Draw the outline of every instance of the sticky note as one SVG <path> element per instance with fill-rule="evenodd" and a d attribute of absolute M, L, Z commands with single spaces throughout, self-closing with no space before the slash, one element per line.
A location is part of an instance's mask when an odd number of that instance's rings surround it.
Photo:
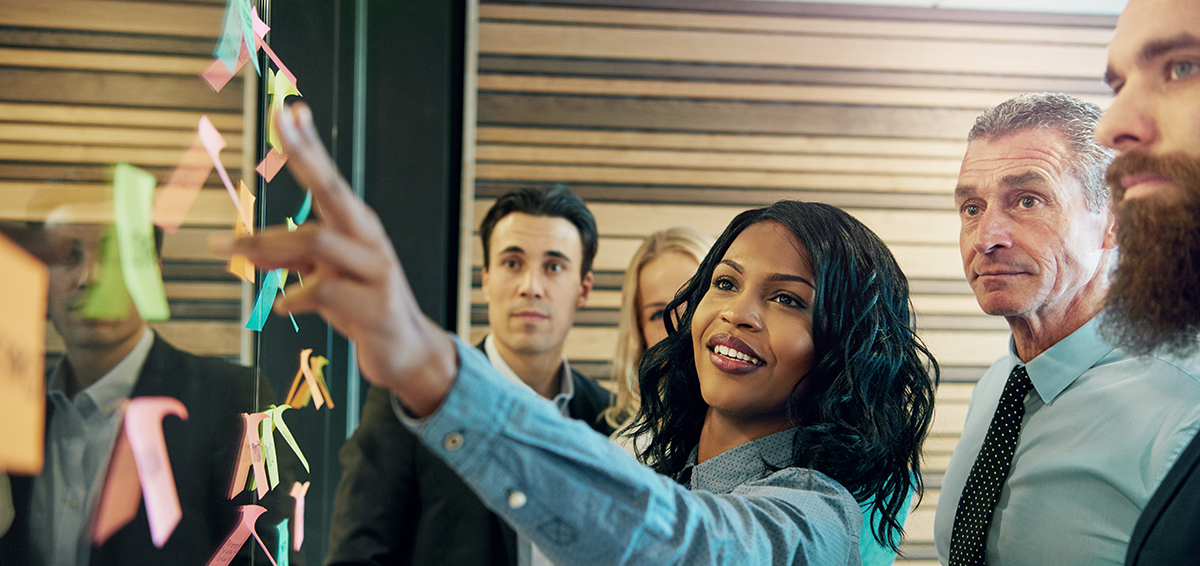
<path fill-rule="evenodd" d="M 315 378 L 321 394 L 331 409 L 334 408 L 334 403 L 329 393 L 323 373 L 323 368 L 328 364 L 328 360 L 322 356 L 314 356 L 310 361 L 311 370 Z"/>
<path fill-rule="evenodd" d="M 278 150 L 282 149 L 277 128 L 273 127 L 276 114 L 283 111 L 286 97 L 291 95 L 300 96 L 299 92 L 283 72 L 275 73 L 268 69 L 267 89 L 270 100 L 270 105 L 273 110 L 268 113 L 267 118 L 268 143 L 270 147 Z"/>
<path fill-rule="evenodd" d="M 141 487 L 133 452 L 123 426 L 118 430 L 118 436 L 105 478 L 92 528 L 91 539 L 97 545 L 101 545 L 122 528 L 136 518 L 142 498 Z"/>
<path fill-rule="evenodd" d="M 279 290 L 280 282 L 279 275 L 281 271 L 277 269 L 269 272 L 264 275 L 262 284 L 253 309 L 247 322 L 245 328 L 261 332 L 270 313 L 274 302 L 275 296 Z"/>
<path fill-rule="evenodd" d="M 168 233 L 175 233 L 181 225 L 207 179 L 213 167 L 212 161 L 208 156 L 198 135 L 181 160 L 171 172 L 165 184 L 155 198 L 152 216 L 155 224 Z"/>
<path fill-rule="evenodd" d="M 4 435 L 4 442 L 0 443 L 0 469 L 23 474 L 37 474 L 43 465 L 45 398 L 43 369 L 47 291 L 47 269 L 38 259 L 4 236 L 0 235 L 0 282 L 0 337 L 0 429 Z"/>
<path fill-rule="evenodd" d="M 266 412 L 271 415 L 274 422 L 275 427 L 280 433 L 296 455 L 304 467 L 306 471 L 310 471 L 309 464 L 282 417 L 283 412 L 293 407 L 286 404 L 277 407 L 273 407 Z"/>
<path fill-rule="evenodd" d="M 277 542 L 276 561 L 279 566 L 289 566 L 289 522 L 286 518 L 276 525 L 277 533 Z"/>
<path fill-rule="evenodd" d="M 265 38 L 265 34 L 269 32 L 271 28 L 259 17 L 256 6 L 251 6 L 251 11 L 252 27 L 254 35 L 256 36 Z"/>
<path fill-rule="evenodd" d="M 130 400 L 125 412 L 124 430 L 134 457 L 150 527 L 152 542 L 158 548 L 162 548 L 169 538 L 182 517 L 182 513 L 171 466 L 163 434 L 162 421 L 166 415 L 174 415 L 184 420 L 189 416 L 186 409 L 180 400 L 170 397 L 151 397 L 135 397 Z"/>
<path fill-rule="evenodd" d="M 243 280 L 251 283 L 255 282 L 255 266 L 249 262 L 245 255 L 233 254 L 227 264 L 227 271 Z M 249 234 L 243 222 L 240 218 L 234 221 L 234 227 L 235 237 L 239 238 Z"/>
<path fill-rule="evenodd" d="M 320 409 L 324 403 L 328 400 L 323 389 L 318 383 L 316 379 L 315 373 L 311 367 L 309 359 L 313 349 L 304 349 L 301 353 L 301 369 L 304 374 L 307 385 L 313 397 L 313 401 L 317 409 Z M 332 402 L 330 406 L 332 409 Z"/>
<path fill-rule="evenodd" d="M 308 191 L 299 211 L 295 216 L 295 223 L 299 225 L 303 224 L 308 218 L 310 214 L 312 203 L 312 195 L 311 191 Z"/>
<path fill-rule="evenodd" d="M 235 74 L 238 67 L 237 62 L 243 41 L 243 29 L 241 21 L 241 4 L 247 0 L 230 0 L 227 6 L 223 23 L 221 38 L 214 50 L 214 55 L 226 68 L 230 75 Z"/>
<path fill-rule="evenodd" d="M 221 545 L 207 563 L 207 566 L 227 566 L 237 554 L 248 538 L 252 535 L 267 554 L 271 563 L 277 566 L 272 554 L 255 530 L 255 522 L 267 510 L 259 505 L 244 505 L 239 508 L 239 521 L 224 540 Z"/>
<path fill-rule="evenodd" d="M 265 495 L 268 484 L 263 465 L 258 424 L 268 416 L 262 413 L 247 414 L 243 412 L 242 417 L 244 425 L 243 434 L 228 495 L 231 500 L 245 488 L 247 476 L 251 467 L 253 467 L 256 487 L 260 498 Z"/>
<path fill-rule="evenodd" d="M 273 146 L 256 168 L 256 171 L 263 177 L 266 182 L 270 183 L 282 168 L 288 159 Z"/>
<path fill-rule="evenodd" d="M 95 319 L 119 320 L 128 316 L 131 300 L 127 290 L 121 264 L 119 244 L 115 226 L 110 225 L 98 245 L 100 257 L 100 273 L 95 282 L 86 291 L 82 312 L 85 317 Z"/>
<path fill-rule="evenodd" d="M 257 17 L 253 11 L 249 0 L 232 0 L 239 5 L 239 15 L 241 26 L 241 34 L 244 47 L 252 53 L 256 53 L 255 43 L 256 39 L 254 21 Z M 252 60 L 256 73 L 262 75 L 257 58 L 255 56 Z"/>
<path fill-rule="evenodd" d="M 274 426 L 275 416 L 270 410 L 263 413 L 268 416 L 260 422 L 260 444 L 269 484 L 269 489 L 273 489 L 279 484 L 279 477 L 277 459 L 274 438 Z"/>
<path fill-rule="evenodd" d="M 248 216 L 245 212 L 228 174 L 220 160 L 220 151 L 225 147 L 226 143 L 220 133 L 206 116 L 202 116 L 199 122 L 198 131 L 201 141 L 210 157 L 230 197 L 234 204 L 240 218 L 247 218 Z"/>
<path fill-rule="evenodd" d="M 295 525 L 293 550 L 300 551 L 303 542 L 304 536 L 305 496 L 310 486 L 310 482 L 295 482 L 290 494 L 295 500 Z"/>
<path fill-rule="evenodd" d="M 289 318 L 293 326 L 294 331 L 298 333 L 298 325 L 293 315 L 289 309 L 288 314 Z M 287 270 L 285 268 L 280 276 L 280 281 L 286 281 L 287 274 Z M 280 284 L 279 288 L 279 292 L 286 298 L 286 293 L 284 285 Z"/>
<path fill-rule="evenodd" d="M 263 39 L 259 38 L 256 45 L 263 50 L 276 65 L 279 71 L 296 90 L 296 95 L 301 95 L 298 90 L 296 78 L 292 73 L 283 63 L 270 47 Z"/>
<path fill-rule="evenodd" d="M 149 321 L 160 321 L 169 319 L 169 311 L 157 256 L 151 213 L 151 203 L 156 182 L 154 176 L 131 165 L 123 163 L 116 166 L 114 172 L 114 208 L 121 265 L 126 287 L 142 318 Z"/>

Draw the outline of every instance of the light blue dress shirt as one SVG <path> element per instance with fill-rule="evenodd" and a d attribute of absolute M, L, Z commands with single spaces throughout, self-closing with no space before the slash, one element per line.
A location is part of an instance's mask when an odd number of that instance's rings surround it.
<path fill-rule="evenodd" d="M 582 423 L 563 418 L 553 404 L 501 378 L 481 352 L 456 339 L 460 368 L 448 397 L 434 414 L 417 422 L 407 416 L 393 397 L 397 416 L 415 431 L 432 450 L 458 472 L 487 505 L 535 543 L 555 564 L 730 565 L 860 565 L 857 545 L 862 515 L 858 505 L 844 488 L 820 472 L 790 467 L 772 473 L 762 461 L 783 463 L 775 435 L 749 443 L 705 461 L 692 472 L 693 491 L 641 465 L 618 446 Z"/>
<path fill-rule="evenodd" d="M 1097 333 L 1098 316 L 1025 365 L 1034 387 L 1025 400 L 1025 414 L 1009 478 L 1004 485 L 989 530 L 986 555 L 989 566 L 1044 564 L 1058 566 L 1122 565 L 1133 527 L 1153 491 L 1200 426 L 1200 367 L 1195 359 L 1183 360 L 1165 357 L 1134 358 L 1102 341 Z M 1009 352 L 994 363 L 974 389 L 962 435 L 947 468 L 935 517 L 935 538 L 940 561 L 947 564 L 955 512 L 965 481 L 976 458 L 1008 376 L 1021 363 L 1010 340 Z"/>

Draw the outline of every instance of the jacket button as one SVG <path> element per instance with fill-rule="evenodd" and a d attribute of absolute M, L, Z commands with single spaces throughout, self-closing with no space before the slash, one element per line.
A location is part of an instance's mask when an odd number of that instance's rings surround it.
<path fill-rule="evenodd" d="M 444 440 L 444 447 L 450 451 L 454 451 L 462 447 L 464 442 L 464 438 L 462 434 L 458 432 L 453 432 L 446 436 Z"/>
<path fill-rule="evenodd" d="M 510 490 L 507 497 L 507 503 L 511 509 L 519 509 L 525 505 L 527 501 L 527 497 L 523 492 L 515 490 Z"/>

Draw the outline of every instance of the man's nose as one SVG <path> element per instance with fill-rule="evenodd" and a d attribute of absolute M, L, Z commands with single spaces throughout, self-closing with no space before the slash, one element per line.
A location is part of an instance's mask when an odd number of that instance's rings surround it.
<path fill-rule="evenodd" d="M 996 250 L 1011 247 L 1013 226 L 1011 217 L 1002 210 L 994 210 L 994 206 L 980 212 L 976 220 L 973 246 L 977 253 L 990 253 Z"/>
<path fill-rule="evenodd" d="M 1133 150 L 1147 148 L 1158 141 L 1159 133 L 1156 120 L 1147 106 L 1152 97 L 1147 94 L 1137 95 L 1134 85 L 1126 85 L 1115 98 L 1112 104 L 1101 118 L 1094 132 L 1097 142 L 1123 153 Z"/>
<path fill-rule="evenodd" d="M 545 286 L 542 274 L 539 269 L 530 268 L 524 274 L 520 285 L 519 292 L 522 297 L 539 298 L 543 298 Z"/>

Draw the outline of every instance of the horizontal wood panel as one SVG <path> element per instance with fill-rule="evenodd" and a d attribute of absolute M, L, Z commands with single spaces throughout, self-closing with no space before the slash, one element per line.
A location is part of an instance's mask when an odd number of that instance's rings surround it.
<path fill-rule="evenodd" d="M 724 82 L 603 79 L 486 74 L 481 74 L 477 81 L 480 92 L 513 92 L 613 96 L 639 96 L 659 98 L 679 98 L 799 102 L 834 102 L 847 105 L 901 106 L 963 108 L 981 111 L 1022 93 L 1018 91 L 997 92 L 936 89 L 762 84 L 741 84 Z M 1106 106 L 1112 97 L 1108 95 L 1094 96 L 1083 95 L 1089 101 Z"/>
<path fill-rule="evenodd" d="M 208 68 L 213 62 L 213 57 L 202 57 L 138 54 L 106 53 L 78 51 L 0 47 L 0 66 L 19 66 L 28 68 L 102 71 L 132 73 L 154 73 L 197 76 Z"/>
<path fill-rule="evenodd" d="M 979 61 L 989 61 L 989 71 L 1002 74 L 1087 77 L 1097 75 L 1106 66 L 1106 45 L 1002 43 L 960 40 L 828 36 L 777 34 L 757 34 L 708 30 L 607 28 L 549 23 L 515 23 L 496 21 L 481 21 L 479 27 L 479 48 L 481 53 L 624 59 L 642 59 L 817 67 L 866 68 L 966 73 L 979 73 Z"/>
<path fill-rule="evenodd" d="M 702 186 L 713 187 L 799 189 L 830 191 L 912 192 L 952 194 L 956 183 L 957 175 L 932 176 L 928 175 L 890 175 L 803 173 L 756 171 L 723 171 L 688 169 L 636 168 L 610 166 L 477 163 L 475 172 L 478 180 L 489 180 L 546 183 L 554 182 L 631 184 L 638 183 L 680 186 Z"/>
<path fill-rule="evenodd" d="M 55 124 L 12 123 L 0 120 L 0 142 L 19 142 L 55 144 L 67 139 L 80 145 L 97 146 L 147 146 L 160 148 L 169 147 L 188 148 L 191 144 L 199 139 L 195 128 L 184 130 L 169 130 L 153 128 L 141 128 Z M 221 132 L 227 144 L 226 150 L 235 156 L 239 155 L 242 148 L 243 139 L 239 131 Z"/>
<path fill-rule="evenodd" d="M 612 149 L 480 144 L 475 151 L 478 163 L 508 163 L 602 165 L 620 167 L 646 167 L 738 171 L 822 172 L 911 175 L 957 176 L 961 163 L 961 158 L 874 157 L 735 152 L 676 151 L 640 148 L 634 149 Z"/>
<path fill-rule="evenodd" d="M 224 6 L 193 5 L 144 1 L 100 0 L 57 0 L 50 2 L 39 0 L 5 0 L 4 9 L 0 11 L 0 25 L 40 28 L 58 28 L 144 34 L 161 34 L 167 31 L 179 36 L 213 38 L 219 36 L 224 13 Z"/>
<path fill-rule="evenodd" d="M 151 327 L 158 331 L 168 341 L 180 349 L 197 355 L 206 356 L 237 357 L 240 350 L 240 324 L 233 322 L 203 321 L 166 321 L 149 323 Z M 61 354 L 64 349 L 62 338 L 54 328 L 53 324 L 46 324 L 46 344 L 47 354 Z"/>
<path fill-rule="evenodd" d="M 240 134 L 243 127 L 243 119 L 241 113 L 225 112 L 201 112 L 152 108 L 134 108 L 31 103 L 19 103 L 0 101 L 0 115 L 4 122 L 40 122 L 58 124 L 161 128 L 197 130 L 200 116 L 205 114 L 231 145 L 233 134 Z M 242 147 L 240 141 L 236 147 Z"/>
<path fill-rule="evenodd" d="M 68 204 L 78 213 L 77 220 L 81 222 L 106 222 L 111 220 L 111 185 L 90 183 L 38 183 L 0 181 L 0 220 L 44 221 L 48 213 L 61 205 Z M 184 225 L 221 226 L 231 226 L 238 215 L 228 192 L 223 189 L 201 189 L 184 221 Z"/>
<path fill-rule="evenodd" d="M 797 103 L 615 98 L 495 93 L 480 92 L 477 99 L 479 123 L 485 126 L 566 126 L 584 128 L 651 130 L 679 132 L 785 134 L 928 139 L 962 141 L 979 112 L 962 109 L 852 106 Z"/>
<path fill-rule="evenodd" d="M 639 149 L 696 150 L 718 152 L 760 152 L 767 153 L 912 157 L 961 160 L 966 148 L 965 141 L 942 141 L 918 139 L 884 139 L 802 135 L 786 136 L 755 134 L 740 135 L 675 133 L 639 131 L 620 131 L 483 126 L 476 129 L 477 152 L 488 143 L 563 146 L 582 146 Z"/>
<path fill-rule="evenodd" d="M 1001 42 L 1027 41 L 1046 44 L 1059 43 L 1088 45 L 1106 47 L 1112 37 L 1112 28 L 1046 27 L 1003 25 L 958 24 L 851 19 L 762 16 L 668 12 L 641 10 L 598 9 L 510 5 L 487 3 L 480 5 L 480 20 L 500 20 L 574 23 L 598 25 L 605 24 L 634 27 L 675 28 L 777 32 L 876 37 L 913 37 L 946 39 L 991 40 Z"/>
<path fill-rule="evenodd" d="M 229 85 L 219 93 L 212 92 L 203 80 L 193 75 L 152 75 L 136 72 L 123 73 L 56 69 L 40 69 L 0 67 L 0 100 L 7 102 L 41 103 L 163 108 L 232 112 L 240 110 L 242 103 L 240 81 Z"/>
<path fill-rule="evenodd" d="M 75 145 L 35 143 L 22 143 L 0 142 L 0 157 L 6 160 L 17 161 L 63 163 L 112 164 L 124 162 L 139 166 L 173 167 L 181 161 L 186 148 L 165 149 L 154 147 L 118 147 L 103 145 Z M 221 151 L 221 161 L 226 170 L 241 170 L 241 153 L 234 151 Z"/>

